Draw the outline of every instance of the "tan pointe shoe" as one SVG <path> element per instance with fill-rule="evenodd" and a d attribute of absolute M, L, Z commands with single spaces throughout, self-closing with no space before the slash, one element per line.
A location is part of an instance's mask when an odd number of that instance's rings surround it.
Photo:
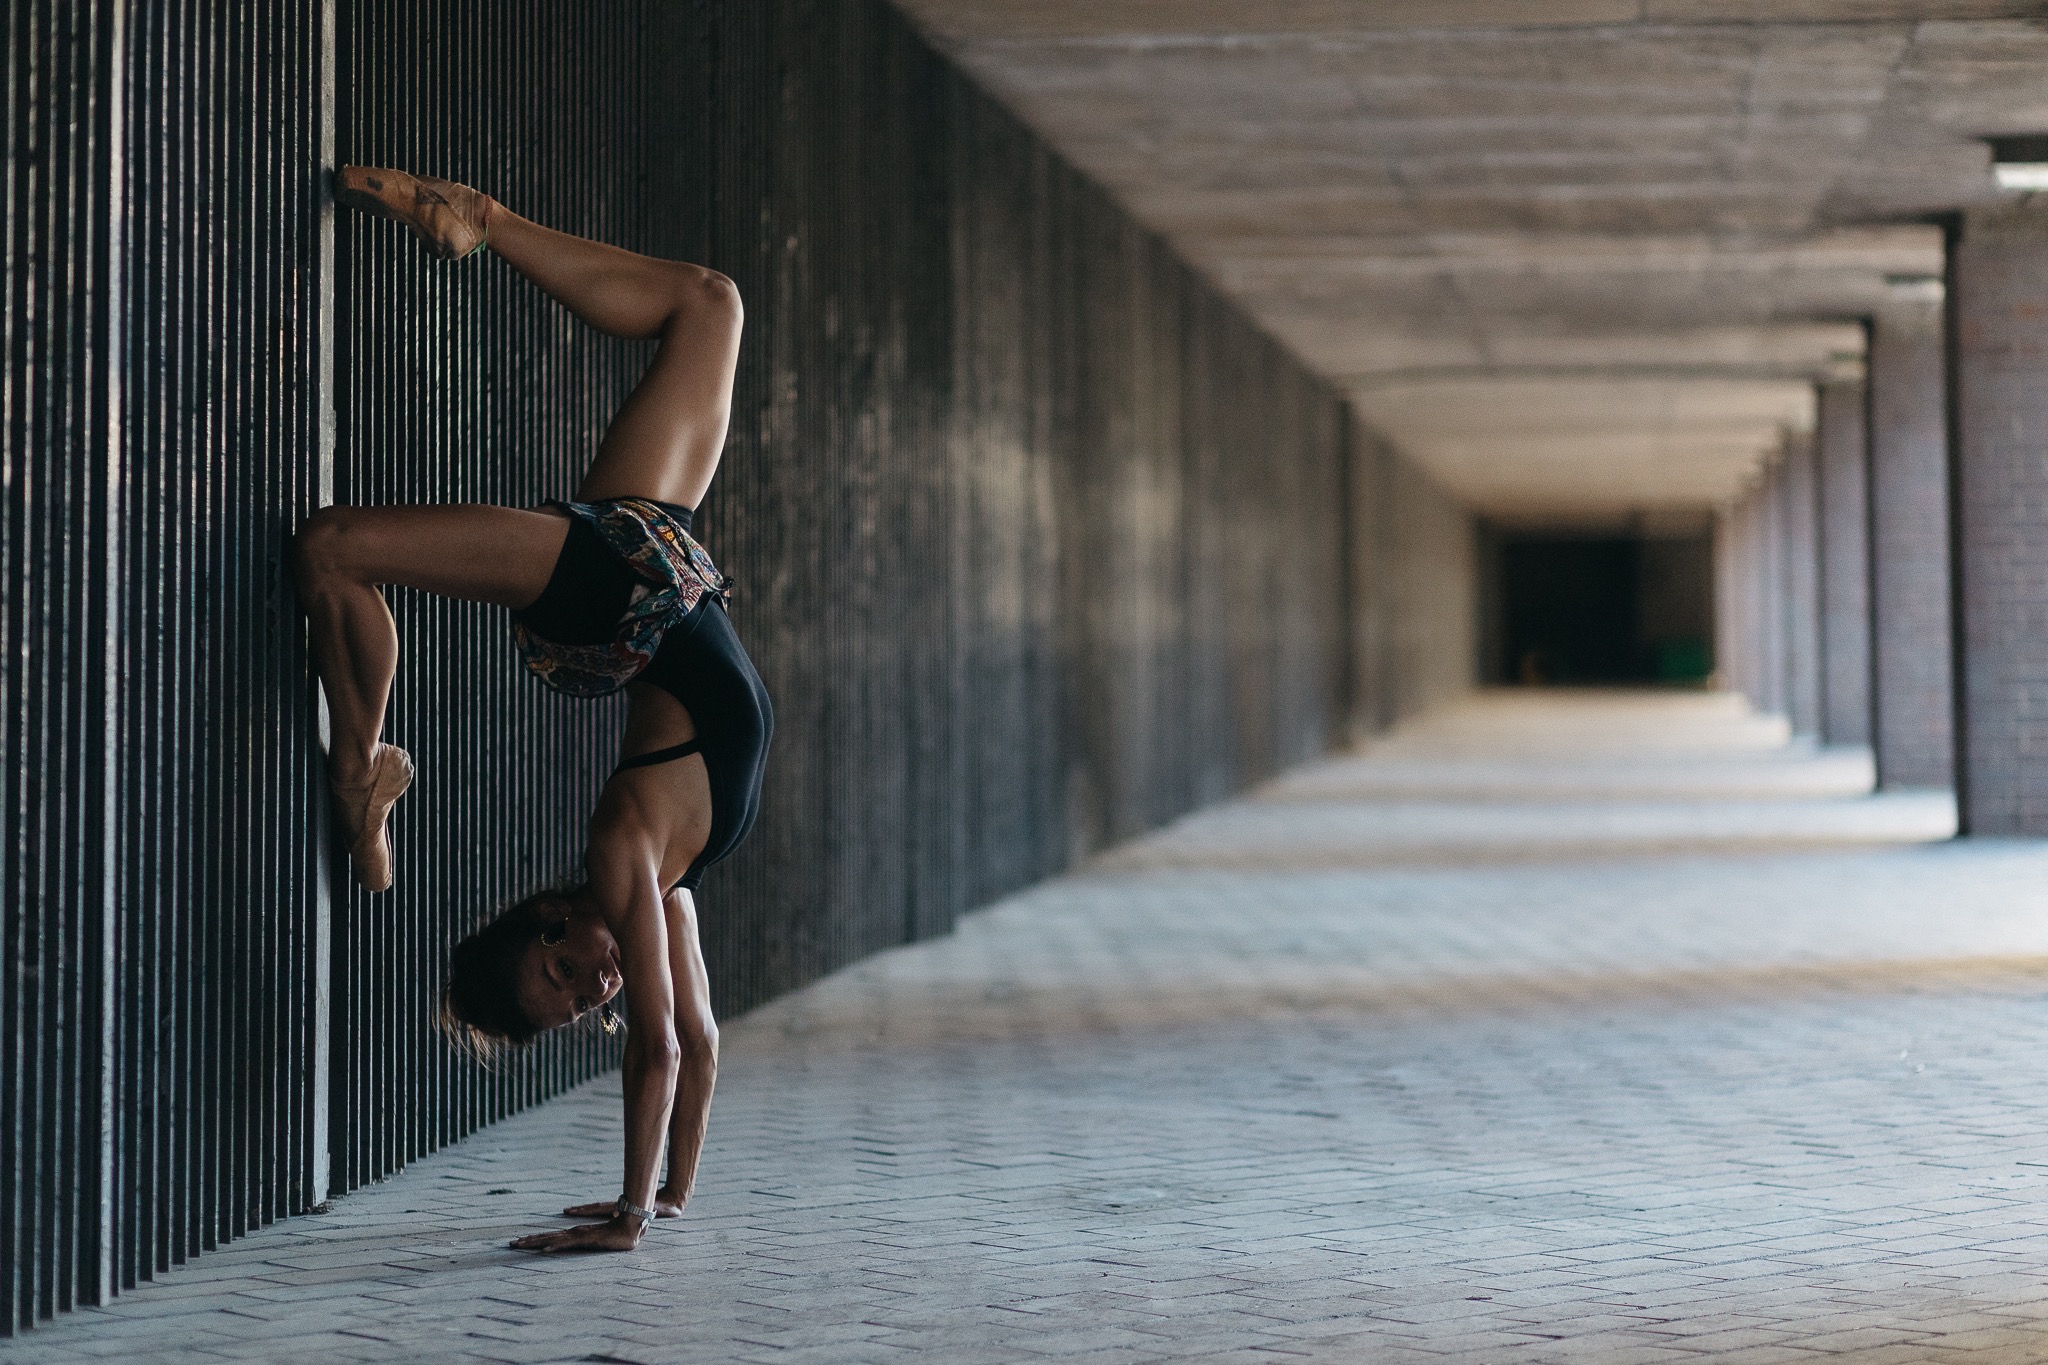
<path fill-rule="evenodd" d="M 337 818 L 349 840 L 350 861 L 358 882 L 368 891 L 381 892 L 391 887 L 393 880 L 391 849 L 386 829 L 389 812 L 413 781 L 414 767 L 408 753 L 394 745 L 380 745 L 372 760 L 367 781 L 349 786 L 331 783 Z"/>
<path fill-rule="evenodd" d="M 485 245 L 489 217 L 495 202 L 488 196 L 456 182 L 389 169 L 348 165 L 340 168 L 335 174 L 334 195 L 335 203 L 396 220 L 419 235 L 432 253 L 444 259 L 460 259 L 475 253 Z"/>

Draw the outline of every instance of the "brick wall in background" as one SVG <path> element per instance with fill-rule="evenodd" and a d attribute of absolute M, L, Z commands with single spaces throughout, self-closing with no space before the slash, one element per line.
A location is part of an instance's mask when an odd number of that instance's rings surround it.
<path fill-rule="evenodd" d="M 2048 597 L 2040 589 L 2048 573 L 2048 399 L 2040 380 L 2048 355 L 2048 323 L 2039 302 L 2048 279 L 2048 206 L 2028 195 L 2009 205 L 1967 213 L 1951 246 L 1948 301 L 1953 317 L 1953 508 L 1956 630 L 1967 665 L 1960 670 L 1956 783 L 1963 831 L 1986 835 L 2048 834 Z"/>
<path fill-rule="evenodd" d="M 1817 434 L 1819 554 L 1820 558 L 1821 738 L 1829 744 L 1867 745 L 1871 742 L 1870 657 L 1869 463 L 1865 385 L 1860 381 L 1833 380 L 1819 385 Z"/>
<path fill-rule="evenodd" d="M 1786 432 L 1779 471 L 1777 503 L 1785 627 L 1784 640 L 1785 711 L 1796 735 L 1818 735 L 1821 721 L 1822 671 L 1820 624 L 1819 487 L 1816 442 L 1812 433 Z"/>
<path fill-rule="evenodd" d="M 1870 342 L 1869 434 L 1872 559 L 1873 740 L 1879 784 L 1887 789 L 1949 786 L 1954 779 L 1953 672 L 1946 352 L 1941 299 L 1901 300 L 1872 319 Z"/>

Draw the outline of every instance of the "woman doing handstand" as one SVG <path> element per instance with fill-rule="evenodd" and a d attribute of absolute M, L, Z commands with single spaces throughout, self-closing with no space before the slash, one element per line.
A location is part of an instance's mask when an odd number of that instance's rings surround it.
<path fill-rule="evenodd" d="M 541 227 L 463 185 L 376 168 L 344 167 L 336 176 L 336 202 L 399 220 L 447 259 L 488 248 L 588 324 L 609 335 L 659 341 L 650 368 L 615 417 L 573 500 L 530 509 L 483 505 L 327 507 L 309 518 L 298 541 L 297 570 L 331 725 L 329 776 L 357 878 L 373 892 L 392 882 L 386 816 L 412 780 L 409 756 L 380 739 L 397 659 L 397 634 L 380 586 L 394 584 L 512 609 L 515 640 L 530 669 L 555 690 L 591 697 L 625 688 L 629 703 L 620 762 L 589 820 L 585 883 L 531 896 L 455 947 L 442 1002 L 443 1026 L 478 1050 L 516 1044 L 600 1010 L 623 989 L 630 1023 L 623 1064 L 626 1147 L 624 1191 L 616 1204 L 577 1205 L 566 1215 L 608 1220 L 518 1239 L 514 1248 L 620 1250 L 635 1246 L 654 1217 L 678 1216 L 692 1188 L 716 1074 L 717 1040 L 692 896 L 703 868 L 730 852 L 752 826 L 772 720 L 767 694 L 724 614 L 725 581 L 690 535 L 692 517 L 715 473 L 726 433 L 743 311 L 731 280 L 706 268 L 650 258 Z M 656 1189 L 665 1140 L 669 1175 Z"/>

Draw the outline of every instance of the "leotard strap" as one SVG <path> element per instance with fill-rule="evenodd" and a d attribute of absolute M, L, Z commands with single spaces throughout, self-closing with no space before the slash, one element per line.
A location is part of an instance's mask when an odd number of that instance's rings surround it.
<path fill-rule="evenodd" d="M 701 740 L 693 739 L 680 744 L 639 755 L 622 761 L 615 771 L 658 765 L 702 752 Z"/>

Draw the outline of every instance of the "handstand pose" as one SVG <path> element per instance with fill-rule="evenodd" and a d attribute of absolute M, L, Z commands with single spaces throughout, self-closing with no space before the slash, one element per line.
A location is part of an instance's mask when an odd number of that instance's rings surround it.
<path fill-rule="evenodd" d="M 624 988 L 631 1026 L 624 1054 L 625 1181 L 618 1203 L 573 1206 L 565 1215 L 609 1220 L 521 1238 L 511 1245 L 526 1250 L 630 1250 L 655 1217 L 679 1216 L 693 1185 L 716 1073 L 717 1041 L 692 894 L 705 867 L 730 852 L 753 823 L 772 720 L 767 695 L 724 614 L 724 580 L 688 532 L 725 440 L 743 311 L 731 280 L 706 268 L 645 257 L 535 225 L 467 186 L 375 168 L 345 167 L 336 175 L 336 202 L 393 218 L 419 234 L 437 255 L 456 259 L 487 247 L 590 325 L 610 335 L 659 341 L 649 370 L 615 417 L 573 501 L 528 510 L 486 505 L 327 507 L 312 515 L 298 540 L 297 570 L 331 722 L 329 776 L 357 878 L 373 892 L 392 882 L 385 817 L 412 780 L 410 757 L 380 739 L 396 663 L 397 633 L 379 586 L 393 584 L 511 608 L 515 638 L 529 668 L 553 689 L 591 697 L 626 688 L 629 703 L 620 762 L 589 821 L 585 883 L 532 895 L 456 946 L 442 1000 L 443 1027 L 477 1050 L 514 1045 L 600 1010 Z M 667 1180 L 656 1189 L 665 1136 L 671 1152 Z"/>

